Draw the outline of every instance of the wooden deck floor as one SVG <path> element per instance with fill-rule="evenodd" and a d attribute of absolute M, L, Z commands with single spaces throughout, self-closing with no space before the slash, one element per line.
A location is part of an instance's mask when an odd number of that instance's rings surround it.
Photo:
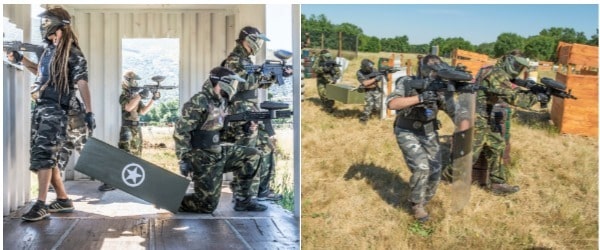
<path fill-rule="evenodd" d="M 53 213 L 50 219 L 34 222 L 26 222 L 20 219 L 21 215 L 29 210 L 30 204 L 4 217 L 3 236 L 3 249 L 299 249 L 299 222 L 293 215 L 276 204 L 263 202 L 269 206 L 269 210 L 262 212 L 234 212 L 231 194 L 228 189 L 224 187 L 218 209 L 212 214 L 172 213 L 168 211 L 156 209 L 153 205 L 119 190 L 104 192 L 96 190 L 100 183 L 95 181 L 69 181 L 65 183 L 71 199 L 74 201 L 75 211 L 72 213 Z M 49 193 L 49 200 L 54 199 L 54 193 Z"/>

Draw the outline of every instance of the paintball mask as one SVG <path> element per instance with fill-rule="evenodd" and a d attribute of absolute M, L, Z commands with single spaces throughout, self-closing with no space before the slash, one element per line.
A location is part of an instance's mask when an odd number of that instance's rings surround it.
<path fill-rule="evenodd" d="M 138 80 L 142 79 L 136 74 L 133 71 L 129 70 L 130 71 L 126 71 L 123 75 L 124 80 L 128 81 L 127 82 L 127 86 L 123 86 L 124 88 L 133 87 L 137 87 L 138 85 L 137 80 Z"/>
<path fill-rule="evenodd" d="M 426 78 L 427 77 L 432 77 L 431 72 L 436 72 L 443 68 L 447 66 L 438 56 L 432 55 L 427 55 L 422 59 L 423 63 L 419 68 L 420 73 L 422 77 Z"/>
<path fill-rule="evenodd" d="M 218 67 L 210 71 L 209 79 L 214 86 L 219 85 L 221 89 L 220 94 L 221 96 L 229 101 L 234 96 L 237 91 L 237 86 L 239 82 L 245 82 L 245 80 L 237 75 L 232 71 L 226 68 L 222 67 Z"/>
<path fill-rule="evenodd" d="M 372 72 L 373 72 L 374 66 L 374 62 L 368 59 L 363 59 L 361 62 L 361 68 L 360 68 L 362 72 L 368 74 Z"/>
<path fill-rule="evenodd" d="M 41 18 L 40 29 L 41 35 L 44 40 L 48 39 L 47 37 L 51 35 L 55 34 L 58 29 L 66 25 L 70 24 L 70 20 L 63 20 L 60 18 L 53 15 L 48 11 L 46 11 L 39 15 Z"/>
<path fill-rule="evenodd" d="M 516 78 L 522 71 L 524 69 L 529 65 L 527 60 L 525 58 L 518 56 L 510 55 L 506 55 L 504 61 L 504 68 L 506 72 L 514 78 Z"/>
<path fill-rule="evenodd" d="M 240 32 L 239 37 L 240 40 L 245 40 L 249 45 L 252 51 L 251 54 L 254 55 L 261 49 L 265 41 L 271 41 L 263 34 L 261 34 L 259 30 L 253 27 L 249 26 L 243 28 Z"/>

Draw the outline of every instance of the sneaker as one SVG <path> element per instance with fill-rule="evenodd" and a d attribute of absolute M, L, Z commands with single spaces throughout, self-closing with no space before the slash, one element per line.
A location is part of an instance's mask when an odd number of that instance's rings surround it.
<path fill-rule="evenodd" d="M 267 201 L 265 200 L 272 201 L 278 201 L 282 199 L 283 197 L 281 194 L 275 193 L 270 190 L 268 191 L 258 195 L 257 198 L 260 201 Z"/>
<path fill-rule="evenodd" d="M 71 199 L 67 199 L 66 201 L 62 201 L 56 200 L 51 203 L 48 206 L 48 211 L 52 213 L 60 212 L 61 213 L 68 213 L 73 212 L 74 208 L 73 203 Z"/>
<path fill-rule="evenodd" d="M 105 183 L 102 184 L 102 185 L 98 187 L 98 190 L 101 191 L 111 191 L 116 189 L 116 188 L 112 186 Z"/>
<path fill-rule="evenodd" d="M 32 207 L 29 212 L 28 212 L 21 217 L 23 220 L 28 221 L 38 221 L 50 216 L 48 209 L 44 202 L 38 200 Z"/>
<path fill-rule="evenodd" d="M 236 201 L 234 208 L 235 211 L 243 211 L 256 212 L 265 211 L 267 208 L 267 206 L 258 203 L 252 199 L 248 198 L 244 200 L 240 200 Z"/>
<path fill-rule="evenodd" d="M 520 190 L 519 186 L 512 186 L 505 183 L 499 184 L 501 183 L 493 183 L 490 188 L 490 189 L 493 194 L 500 195 L 506 195 L 515 193 L 519 191 Z"/>

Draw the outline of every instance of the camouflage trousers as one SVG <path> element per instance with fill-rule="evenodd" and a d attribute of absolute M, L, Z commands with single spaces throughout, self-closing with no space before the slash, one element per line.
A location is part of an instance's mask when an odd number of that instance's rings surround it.
<path fill-rule="evenodd" d="M 49 169 L 55 167 L 58 162 L 58 153 L 66 139 L 66 132 L 67 116 L 65 111 L 61 108 L 59 104 L 37 104 L 32 113 L 31 127 L 30 170 L 36 172 L 41 169 Z"/>
<path fill-rule="evenodd" d="M 331 108 L 334 106 L 335 102 L 334 100 L 327 98 L 326 90 L 327 84 L 333 84 L 326 79 L 324 78 L 318 78 L 317 81 L 317 90 L 321 101 L 324 108 Z"/>
<path fill-rule="evenodd" d="M 475 123 L 475 132 L 473 144 L 473 162 L 476 162 L 482 152 L 483 153 L 487 163 L 484 167 L 489 170 L 490 175 L 489 177 L 491 183 L 500 183 L 498 184 L 506 183 L 506 170 L 502 161 L 502 157 L 505 150 L 506 145 L 504 136 L 499 132 L 492 132 L 490 125 L 488 125 L 486 120 L 482 119 L 477 119 Z"/>
<path fill-rule="evenodd" d="M 142 136 L 141 127 L 137 126 L 121 126 L 120 135 L 120 139 L 118 143 L 118 148 L 136 156 L 141 157 L 142 153 L 142 143 L 143 141 Z"/>
<path fill-rule="evenodd" d="M 68 117 L 67 128 L 66 140 L 59 152 L 58 161 L 59 166 L 60 170 L 65 170 L 67 164 L 74 150 L 81 153 L 83 146 L 87 140 L 88 134 L 88 130 L 84 119 L 85 117 L 84 112 L 78 112 L 74 111 L 69 113 Z"/>
<path fill-rule="evenodd" d="M 257 172 L 257 165 L 260 158 L 259 151 L 253 148 L 235 145 L 230 146 L 223 146 L 221 154 L 212 153 L 198 149 L 194 149 L 191 154 L 192 176 L 192 180 L 194 183 L 194 193 L 185 195 L 181 203 L 180 211 L 203 213 L 211 213 L 217 208 L 221 194 L 221 186 L 224 172 L 233 172 L 238 179 L 238 187 L 235 191 L 234 196 L 244 199 L 252 196 L 250 189 L 254 178 Z"/>
<path fill-rule="evenodd" d="M 257 137 L 254 144 L 250 143 L 244 144 L 244 141 L 240 141 L 236 144 L 238 145 L 255 148 L 260 152 L 260 159 L 258 163 L 258 171 L 252 183 L 251 190 L 252 195 L 255 196 L 261 193 L 268 192 L 270 189 L 270 183 L 271 179 L 274 175 L 275 167 L 275 159 L 272 155 L 273 151 L 271 143 L 269 140 L 269 136 L 265 129 L 263 125 L 261 125 L 258 130 Z M 234 175 L 232 182 L 231 181 L 230 186 L 233 192 L 237 190 L 239 185 L 238 178 Z"/>
<path fill-rule="evenodd" d="M 438 136 L 437 132 L 435 132 L 424 135 L 417 134 L 410 130 L 395 127 L 394 132 L 396 136 L 397 142 L 404 156 L 405 161 L 412 174 L 409 181 L 410 191 L 409 201 L 415 203 L 427 202 L 431 200 L 435 194 L 441 177 L 441 156 Z"/>
<path fill-rule="evenodd" d="M 365 120 L 369 118 L 372 112 L 377 110 L 381 110 L 382 99 L 382 92 L 378 90 L 368 90 L 370 91 L 365 91 L 365 104 L 363 112 L 361 116 L 361 120 Z"/>

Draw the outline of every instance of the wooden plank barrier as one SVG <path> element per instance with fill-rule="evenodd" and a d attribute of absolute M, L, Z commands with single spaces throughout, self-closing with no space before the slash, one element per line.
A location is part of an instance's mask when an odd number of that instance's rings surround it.
<path fill-rule="evenodd" d="M 556 80 L 565 84 L 572 92 L 578 99 L 570 99 L 552 98 L 551 119 L 558 128 L 560 133 L 598 137 L 598 47 L 579 44 L 571 44 L 560 42 L 557 48 L 558 60 L 559 69 L 556 74 Z"/>

